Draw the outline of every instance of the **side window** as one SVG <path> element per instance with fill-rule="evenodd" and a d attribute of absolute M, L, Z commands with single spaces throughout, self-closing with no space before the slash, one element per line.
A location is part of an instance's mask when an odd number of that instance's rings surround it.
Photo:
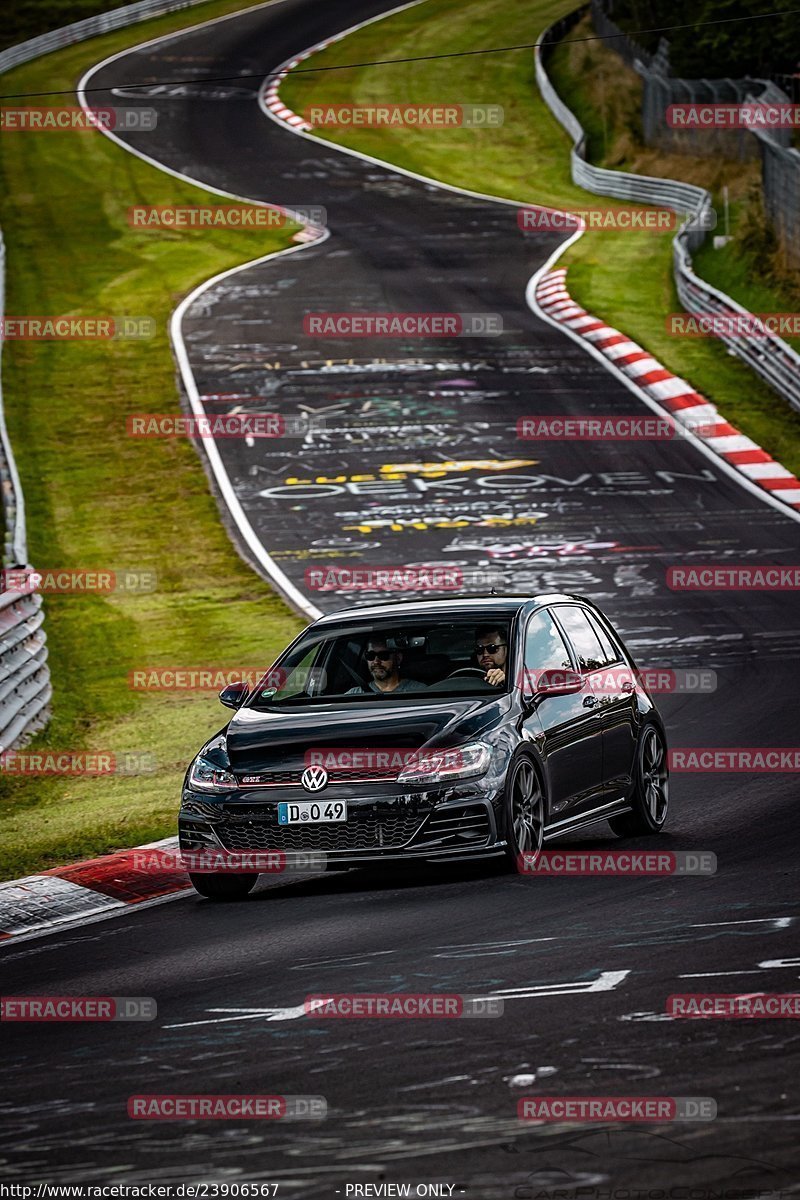
<path fill-rule="evenodd" d="M 606 659 L 598 637 L 589 621 L 587 614 L 584 610 L 569 606 L 559 606 L 555 611 L 575 650 L 580 671 L 593 671 L 605 665 Z"/>
<path fill-rule="evenodd" d="M 593 613 L 589 613 L 589 621 L 599 640 L 603 651 L 604 657 L 603 665 L 609 665 L 624 661 L 621 649 L 618 647 Z"/>
<path fill-rule="evenodd" d="M 320 646 L 318 642 L 286 673 L 284 678 L 280 680 L 274 694 L 274 700 L 278 701 L 305 694 L 310 694 L 317 689 L 319 682 L 318 674 L 313 673 L 314 662 L 319 655 Z"/>
<path fill-rule="evenodd" d="M 569 653 L 561 634 L 548 611 L 544 610 L 535 614 L 529 621 L 525 635 L 524 664 L 526 671 L 539 673 L 544 670 L 556 670 L 573 669 Z"/>

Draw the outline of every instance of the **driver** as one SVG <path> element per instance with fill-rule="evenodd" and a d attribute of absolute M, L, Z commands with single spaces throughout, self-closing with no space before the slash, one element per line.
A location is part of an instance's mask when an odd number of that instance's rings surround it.
<path fill-rule="evenodd" d="M 411 692 L 425 690 L 426 685 L 410 678 L 402 678 L 400 671 L 403 656 L 401 652 L 395 649 L 389 649 L 387 640 L 384 636 L 375 635 L 370 637 L 364 653 L 371 679 L 368 685 L 362 685 L 349 689 L 346 694 L 356 694 L 368 691 L 384 693 L 397 692 Z"/>
<path fill-rule="evenodd" d="M 493 625 L 485 625 L 478 628 L 475 635 L 476 639 L 475 652 L 480 668 L 485 671 L 484 679 L 488 684 L 499 687 L 505 683 L 508 644 L 506 631 L 504 627 Z"/>

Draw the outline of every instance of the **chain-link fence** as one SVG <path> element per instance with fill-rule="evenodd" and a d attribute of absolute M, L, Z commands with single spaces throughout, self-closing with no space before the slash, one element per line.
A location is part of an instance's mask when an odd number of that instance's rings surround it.
<path fill-rule="evenodd" d="M 762 181 L 765 211 L 781 249 L 786 265 L 793 269 L 800 269 L 800 154 L 796 150 L 783 148 L 759 131 L 757 136 L 762 156 Z"/>
<path fill-rule="evenodd" d="M 586 135 L 578 119 L 556 92 L 547 74 L 546 63 L 554 45 L 576 24 L 585 10 L 581 8 L 552 25 L 542 34 L 535 55 L 536 80 L 544 100 L 555 117 L 572 136 L 574 143 L 571 153 L 571 176 L 576 184 L 593 193 L 665 207 L 684 214 L 686 218 L 673 241 L 674 278 L 679 298 L 688 312 L 730 318 L 754 319 L 743 307 L 694 273 L 691 254 L 703 244 L 708 228 L 713 228 L 711 198 L 705 189 L 673 179 L 646 176 L 594 166 L 586 160 Z M 796 409 L 800 412 L 800 355 L 773 333 L 767 331 L 762 338 L 750 339 L 728 334 L 720 335 L 720 339 L 732 353 L 739 357 Z"/>
<path fill-rule="evenodd" d="M 668 42 L 662 38 L 656 55 L 652 55 L 621 31 L 606 11 L 607 0 L 590 0 L 593 28 L 641 77 L 643 82 L 642 125 L 645 143 L 669 152 L 740 161 L 761 158 L 764 208 L 781 250 L 786 266 L 800 269 L 800 152 L 792 147 L 792 128 L 720 130 L 711 128 L 670 127 L 667 116 L 669 106 L 675 104 L 740 104 L 749 102 L 766 105 L 800 102 L 800 74 L 775 76 L 771 79 L 683 79 L 671 75 Z"/>
<path fill-rule="evenodd" d="M 748 96 L 757 95 L 767 87 L 767 81 L 752 78 L 684 79 L 673 76 L 671 72 L 668 40 L 661 38 L 657 54 L 651 55 L 623 32 L 613 21 L 604 7 L 604 0 L 591 0 L 592 25 L 598 34 L 607 40 L 606 45 L 618 54 L 641 76 L 643 84 L 642 107 L 642 127 L 645 144 L 673 152 L 741 161 L 758 158 L 758 148 L 748 130 L 725 130 L 706 128 L 671 127 L 668 122 L 668 108 L 674 104 L 698 104 L 743 103 Z"/>

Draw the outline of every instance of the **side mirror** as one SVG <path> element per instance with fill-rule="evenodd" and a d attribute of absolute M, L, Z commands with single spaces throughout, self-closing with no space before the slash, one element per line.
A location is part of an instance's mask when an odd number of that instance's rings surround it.
<path fill-rule="evenodd" d="M 568 668 L 558 670 L 547 670 L 540 672 L 538 678 L 535 682 L 534 696 L 557 696 L 574 694 L 582 690 L 584 682 L 580 673 Z"/>
<path fill-rule="evenodd" d="M 225 706 L 232 709 L 238 709 L 249 690 L 249 685 L 243 681 L 239 681 L 228 685 L 219 693 L 219 700 Z"/>

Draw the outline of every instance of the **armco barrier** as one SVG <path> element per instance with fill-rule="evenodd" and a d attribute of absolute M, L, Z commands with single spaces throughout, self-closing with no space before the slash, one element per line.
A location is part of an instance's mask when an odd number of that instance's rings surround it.
<path fill-rule="evenodd" d="M 139 0 L 136 3 L 96 15 L 57 29 L 10 47 L 0 52 L 0 74 L 36 58 L 79 42 L 154 17 L 194 6 L 204 0 Z"/>
<path fill-rule="evenodd" d="M 732 299 L 701 279 L 693 270 L 691 252 L 699 248 L 713 224 L 711 196 L 705 189 L 679 181 L 616 171 L 594 166 L 586 161 L 586 135 L 578 119 L 558 96 L 546 72 L 544 61 L 551 48 L 574 26 L 586 10 L 584 6 L 548 27 L 540 37 L 535 52 L 536 80 L 543 98 L 552 113 L 573 139 L 571 154 L 571 175 L 575 183 L 592 193 L 664 207 L 687 216 L 673 241 L 673 264 L 677 293 L 688 312 L 726 316 L 751 314 Z M 767 332 L 764 337 L 749 339 L 723 335 L 719 338 L 729 350 L 745 362 L 796 410 L 800 411 L 800 357 L 783 339 Z"/>
<path fill-rule="evenodd" d="M 12 747 L 24 736 L 35 732 L 46 724 L 51 691 L 45 636 L 43 625 L 44 615 L 40 596 L 5 592 L 0 597 L 0 754 Z"/>
<path fill-rule="evenodd" d="M 0 754 L 42 728 L 47 722 L 52 691 L 50 682 L 41 596 L 2 592 L 0 596 Z M 139 0 L 134 4 L 93 16 L 0 51 L 0 75 L 26 62 L 86 39 L 160 15 L 195 6 L 203 0 Z M 27 567 L 24 499 L 5 423 L 0 378 L 0 480 L 4 533 L 3 566 Z M 0 229 L 0 316 L 5 310 L 5 250 Z M 2 351 L 2 332 L 0 328 L 0 355 Z"/>
<path fill-rule="evenodd" d="M 0 753 L 15 745 L 21 738 L 34 732 L 46 723 L 51 692 L 41 597 L 35 594 L 25 595 L 15 592 L 2 592 L 0 596 Z M 3 566 L 27 566 L 27 557 L 23 496 L 5 424 L 2 391 L 2 382 L 0 378 L 0 473 L 5 534 Z M 5 249 L 0 232 L 0 314 L 4 313 Z M 2 332 L 0 328 L 0 355 L 2 351 Z"/>

